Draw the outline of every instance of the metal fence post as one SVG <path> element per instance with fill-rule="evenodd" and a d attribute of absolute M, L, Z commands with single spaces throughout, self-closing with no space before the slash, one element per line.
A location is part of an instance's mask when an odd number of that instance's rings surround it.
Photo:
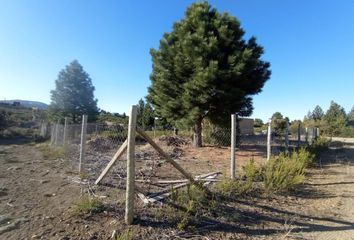
<path fill-rule="evenodd" d="M 127 143 L 128 141 L 127 152 L 127 174 L 126 191 L 126 195 L 125 218 L 125 224 L 132 224 L 134 216 L 134 203 L 135 181 L 135 144 L 136 130 L 137 110 L 137 106 L 133 105 L 131 108 L 129 120 Z"/>
<path fill-rule="evenodd" d="M 84 162 L 85 157 L 86 139 L 87 121 L 87 115 L 83 115 L 82 118 L 81 138 L 80 150 L 79 167 L 79 173 L 81 173 L 82 167 L 82 162 Z"/>
<path fill-rule="evenodd" d="M 231 179 L 235 179 L 236 171 L 236 158 L 235 154 L 236 148 L 236 114 L 231 114 L 231 167 L 231 171 L 230 176 L 231 174 Z"/>
<path fill-rule="evenodd" d="M 267 161 L 270 160 L 271 154 L 271 125 L 272 119 L 269 119 L 269 122 L 267 134 Z"/>

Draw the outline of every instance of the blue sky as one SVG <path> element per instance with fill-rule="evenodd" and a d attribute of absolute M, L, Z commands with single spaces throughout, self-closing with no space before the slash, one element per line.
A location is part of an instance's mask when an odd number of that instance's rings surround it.
<path fill-rule="evenodd" d="M 54 88 L 54 82 L 60 70 L 76 58 L 92 78 L 99 107 L 112 112 L 128 112 L 130 106 L 146 95 L 150 83 L 151 61 L 149 49 L 157 47 L 163 33 L 171 31 L 172 24 L 183 17 L 185 9 L 194 1 L 180 0 L 121 1 L 63 0 L 34 0 L 30 1 L 2 0 L 0 4 L 0 99 L 20 99 L 37 100 L 50 104 L 50 90 Z M 254 116 L 265 120 L 277 111 L 292 119 L 302 119 L 307 112 L 318 104 L 325 110 L 329 107 L 330 101 L 335 100 L 349 112 L 354 103 L 354 1 L 348 0 L 314 0 L 310 1 L 300 0 L 221 0 L 209 2 L 221 12 L 227 11 L 238 18 L 246 33 L 246 38 L 254 35 L 265 49 L 264 59 L 271 63 L 272 76 L 260 94 L 254 97 Z"/>

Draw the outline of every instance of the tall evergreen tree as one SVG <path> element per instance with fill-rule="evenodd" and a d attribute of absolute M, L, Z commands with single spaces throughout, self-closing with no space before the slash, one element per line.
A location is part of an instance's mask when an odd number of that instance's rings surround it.
<path fill-rule="evenodd" d="M 137 122 L 139 126 L 146 130 L 147 129 L 151 129 L 154 125 L 154 111 L 150 104 L 147 101 L 147 103 L 142 99 L 140 99 L 138 103 L 138 113 Z"/>
<path fill-rule="evenodd" d="M 344 108 L 342 107 L 338 104 L 333 101 L 331 101 L 330 108 L 329 108 L 324 116 L 324 119 L 326 124 L 326 128 L 325 130 L 332 136 L 334 136 L 339 135 L 345 126 L 346 122 L 346 114 Z"/>
<path fill-rule="evenodd" d="M 65 117 L 70 117 L 74 123 L 81 121 L 81 115 L 87 114 L 89 121 L 95 120 L 98 114 L 97 101 L 94 97 L 94 87 L 91 79 L 77 60 L 74 60 L 64 69 L 60 71 L 57 79 L 55 82 L 55 90 L 51 90 L 51 103 L 49 108 L 49 112 L 53 119 L 59 119 Z"/>
<path fill-rule="evenodd" d="M 226 13 L 220 13 L 206 2 L 192 4 L 186 11 L 185 17 L 174 24 L 172 32 L 163 34 L 158 51 L 152 48 L 151 52 L 153 64 L 148 99 L 152 104 L 157 114 L 165 118 L 171 123 L 193 126 L 194 136 L 193 146 L 200 147 L 202 143 L 201 133 L 203 119 L 207 118 L 214 124 L 219 125 L 229 122 L 230 114 L 236 112 L 241 116 L 248 116 L 253 112 L 252 95 L 260 93 L 263 86 L 270 76 L 269 63 L 262 60 L 263 48 L 256 43 L 256 38 L 252 37 L 248 40 L 243 40 L 244 32 L 236 18 Z"/>
<path fill-rule="evenodd" d="M 354 105 L 347 115 L 348 122 L 349 121 L 353 121 L 354 123 Z"/>
<path fill-rule="evenodd" d="M 312 119 L 316 121 L 318 121 L 322 120 L 322 119 L 324 115 L 324 113 L 321 107 L 317 105 L 313 111 L 312 112 Z"/>

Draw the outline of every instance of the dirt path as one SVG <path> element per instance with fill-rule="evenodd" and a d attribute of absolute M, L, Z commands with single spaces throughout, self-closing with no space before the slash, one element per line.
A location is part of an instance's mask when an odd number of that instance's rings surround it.
<path fill-rule="evenodd" d="M 312 177 L 310 185 L 321 191 L 323 196 L 312 201 L 312 210 L 308 213 L 314 216 L 312 228 L 304 229 L 303 232 L 298 235 L 306 239 L 321 239 L 325 240 L 342 239 L 354 239 L 354 165 L 354 149 L 349 146 L 345 146 L 345 149 L 337 150 L 333 150 L 332 159 L 324 159 L 325 163 L 330 161 L 336 163 L 330 163 L 324 166 L 322 170 L 319 170 L 318 174 Z"/>
<path fill-rule="evenodd" d="M 61 160 L 44 160 L 41 153 L 35 147 L 28 145 L 0 145 L 0 228 L 1 239 L 13 239 L 40 238 L 43 236 L 57 236 L 62 235 L 57 231 L 63 231 L 63 228 L 56 228 L 57 224 L 63 221 L 63 214 L 76 198 L 80 190 L 76 185 L 71 183 L 68 179 L 69 174 L 63 165 Z"/>

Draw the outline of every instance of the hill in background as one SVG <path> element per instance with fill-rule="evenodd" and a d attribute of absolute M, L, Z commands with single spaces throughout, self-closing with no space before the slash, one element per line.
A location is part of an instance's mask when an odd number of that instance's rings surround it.
<path fill-rule="evenodd" d="M 42 102 L 35 101 L 23 100 L 0 100 L 0 104 L 5 104 L 14 105 L 14 102 L 18 102 L 21 104 L 18 106 L 27 107 L 25 108 L 30 108 L 35 107 L 39 109 L 46 110 L 48 108 L 48 104 L 46 104 Z"/>

